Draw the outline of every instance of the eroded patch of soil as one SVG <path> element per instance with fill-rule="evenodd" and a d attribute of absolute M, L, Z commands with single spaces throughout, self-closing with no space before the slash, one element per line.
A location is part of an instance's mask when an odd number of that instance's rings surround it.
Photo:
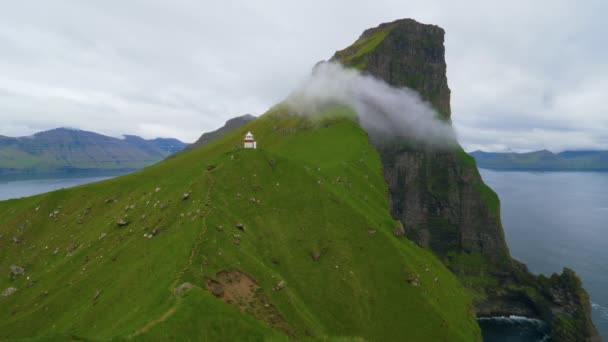
<path fill-rule="evenodd" d="M 236 307 L 241 311 L 251 315 L 258 319 L 266 322 L 272 327 L 290 336 L 294 336 L 293 332 L 283 318 L 280 313 L 270 301 L 264 291 L 252 277 L 238 270 L 225 270 L 217 273 L 215 277 L 206 279 L 206 284 L 208 289 L 211 293 L 225 302 Z"/>

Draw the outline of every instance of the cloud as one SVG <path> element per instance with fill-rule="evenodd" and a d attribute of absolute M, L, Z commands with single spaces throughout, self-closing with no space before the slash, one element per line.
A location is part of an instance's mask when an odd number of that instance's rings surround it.
<path fill-rule="evenodd" d="M 305 116 L 314 116 L 320 114 L 326 107 L 334 105 L 344 105 L 353 109 L 361 126 L 369 132 L 371 137 L 383 139 L 400 137 L 404 137 L 436 147 L 453 146 L 456 142 L 455 132 L 448 122 L 440 120 L 438 115 L 428 103 L 422 101 L 419 94 L 407 88 L 394 88 L 383 81 L 367 75 L 363 75 L 355 70 L 347 69 L 336 63 L 325 62 L 317 65 L 312 74 L 302 82 L 286 100 L 286 104 L 297 114 Z"/>
<path fill-rule="evenodd" d="M 231 117 L 247 113 L 260 114 L 289 94 L 317 61 L 329 58 L 334 51 L 350 45 L 364 29 L 400 18 L 408 17 L 442 26 L 446 31 L 446 51 L 449 84 L 452 91 L 453 122 L 463 145 L 493 149 L 497 147 L 532 149 L 542 146 L 554 150 L 565 148 L 608 148 L 608 116 L 604 94 L 608 93 L 608 48 L 605 44 L 604 13 L 608 13 L 608 2 L 601 0 L 578 2 L 566 0 L 512 1 L 407 1 L 379 0 L 375 2 L 327 1 L 289 2 L 275 0 L 253 3 L 241 0 L 218 2 L 185 1 L 118 1 L 78 2 L 63 0 L 44 2 L 25 0 L 6 4 L 0 14 L 0 135 L 28 135 L 38 130 L 64 126 L 77 127 L 111 135 L 138 134 L 148 138 L 163 134 L 174 134 L 185 141 L 194 141 L 202 132 L 214 129 Z"/>

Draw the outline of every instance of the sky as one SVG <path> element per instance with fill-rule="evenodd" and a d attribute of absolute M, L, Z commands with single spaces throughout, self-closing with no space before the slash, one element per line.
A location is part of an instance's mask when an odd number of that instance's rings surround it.
<path fill-rule="evenodd" d="M 608 27 L 604 24 L 608 1 L 517 0 L 505 1 L 410 1 L 406 0 L 344 1 L 226 1 L 144 0 L 39 1 L 22 0 L 4 3 L 0 16 L 0 135 L 22 136 L 57 127 L 79 128 L 113 136 L 134 134 L 146 137 L 175 137 L 187 142 L 195 141 L 202 133 L 220 127 L 228 118 L 248 113 L 259 115 L 286 97 L 307 76 L 316 62 L 329 59 L 335 51 L 351 45 L 365 29 L 401 18 L 410 18 L 444 27 L 449 86 L 452 91 L 452 119 L 460 141 L 466 150 L 509 151 L 584 149 L 608 149 Z"/>

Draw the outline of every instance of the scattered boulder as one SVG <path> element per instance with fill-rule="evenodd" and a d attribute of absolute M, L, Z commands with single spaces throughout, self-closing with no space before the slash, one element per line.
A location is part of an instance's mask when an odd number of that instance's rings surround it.
<path fill-rule="evenodd" d="M 392 231 L 395 237 L 402 237 L 405 235 L 405 231 L 402 223 L 399 221 L 395 226 Z"/>
<path fill-rule="evenodd" d="M 26 270 L 22 267 L 17 265 L 12 264 L 14 265 L 10 265 L 11 274 L 15 276 L 18 276 L 24 273 L 25 271 Z"/>
<path fill-rule="evenodd" d="M 22 239 L 20 237 L 14 236 L 12 238 L 13 243 L 18 244 L 22 242 Z"/>
<path fill-rule="evenodd" d="M 243 224 L 241 223 L 237 223 L 235 226 L 236 229 L 243 231 L 245 231 L 245 228 Z"/>
<path fill-rule="evenodd" d="M 406 271 L 406 280 L 410 285 L 415 286 L 419 286 L 420 280 L 420 274 L 415 273 L 417 274 L 411 273 Z"/>
<path fill-rule="evenodd" d="M 124 219 L 120 219 L 116 221 L 116 225 L 119 227 L 123 227 L 128 225 L 130 223 L 126 220 Z"/>
<path fill-rule="evenodd" d="M 220 225 L 216 227 L 216 230 L 220 232 L 224 230 L 223 226 Z"/>
<path fill-rule="evenodd" d="M 160 234 L 160 229 L 156 228 L 152 230 L 152 235 L 154 236 L 158 236 L 156 235 Z"/>
<path fill-rule="evenodd" d="M 276 284 L 273 288 L 274 291 L 278 291 L 282 289 L 286 286 L 286 282 L 283 280 L 280 281 L 280 282 Z"/>
<path fill-rule="evenodd" d="M 67 253 L 72 253 L 76 248 L 77 247 L 73 244 L 72 244 L 67 247 L 66 248 Z"/>
<path fill-rule="evenodd" d="M 101 294 L 101 290 L 97 290 L 94 295 L 93 297 L 93 301 L 97 301 Z"/>
<path fill-rule="evenodd" d="M 104 201 L 106 204 L 110 204 L 115 202 L 117 200 L 114 198 L 108 198 Z"/>
<path fill-rule="evenodd" d="M 220 283 L 214 280 L 208 280 L 207 282 L 207 286 L 210 291 L 213 295 L 217 297 L 221 297 L 224 293 L 223 285 Z"/>
<path fill-rule="evenodd" d="M 314 251 L 311 251 L 310 255 L 314 262 L 319 260 L 321 256 L 321 252 L 317 250 L 312 250 Z"/>
<path fill-rule="evenodd" d="M 188 192 L 184 193 L 182 196 L 182 200 L 186 200 L 189 199 L 191 194 Z"/>
<path fill-rule="evenodd" d="M 280 260 L 276 257 L 272 257 L 271 260 L 272 263 L 276 265 L 279 265 L 280 264 Z"/>
<path fill-rule="evenodd" d="M 7 287 L 1 294 L 2 296 L 7 297 L 11 295 L 17 291 L 17 289 L 13 287 Z"/>
<path fill-rule="evenodd" d="M 372 228 L 369 228 L 368 230 L 368 234 L 369 234 L 371 235 L 376 233 L 377 232 L 376 229 Z"/>
<path fill-rule="evenodd" d="M 176 295 L 179 295 L 188 290 L 192 288 L 193 286 L 194 285 L 189 282 L 186 282 L 175 288 L 175 291 L 174 291 Z"/>
<path fill-rule="evenodd" d="M 273 167 L 276 165 L 276 160 L 272 159 L 270 159 L 269 162 L 270 166 Z"/>
<path fill-rule="evenodd" d="M 155 192 L 158 192 L 162 189 L 160 187 L 156 187 L 155 190 Z"/>
<path fill-rule="evenodd" d="M 85 216 L 89 214 L 91 212 L 92 208 L 88 207 L 86 208 L 85 208 L 83 212 L 83 216 Z"/>
<path fill-rule="evenodd" d="M 207 171 L 210 171 L 215 169 L 215 165 L 209 165 L 206 167 Z"/>

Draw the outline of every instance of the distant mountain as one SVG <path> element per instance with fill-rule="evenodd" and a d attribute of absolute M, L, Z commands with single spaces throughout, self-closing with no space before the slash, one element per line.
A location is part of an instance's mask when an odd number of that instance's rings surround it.
<path fill-rule="evenodd" d="M 159 161 L 171 154 L 183 149 L 187 144 L 175 139 L 160 138 L 147 140 L 137 136 L 127 135 L 124 139 L 120 139 L 86 131 L 63 128 L 58 128 L 25 137 L 8 137 L 0 136 L 0 174 L 54 173 L 59 172 L 103 170 L 129 170 L 138 169 Z"/>
<path fill-rule="evenodd" d="M 212 141 L 218 139 L 234 130 L 255 119 L 256 117 L 250 114 L 246 114 L 228 120 L 224 125 L 215 131 L 209 132 L 202 134 L 200 138 L 194 143 L 186 147 L 185 150 L 192 150 L 207 144 Z"/>
<path fill-rule="evenodd" d="M 497 153 L 478 151 L 469 154 L 475 158 L 479 167 L 491 169 L 510 170 L 530 170 L 553 171 L 566 170 L 589 171 L 608 171 L 608 151 L 565 151 L 557 154 L 547 150 L 525 153 Z"/>

